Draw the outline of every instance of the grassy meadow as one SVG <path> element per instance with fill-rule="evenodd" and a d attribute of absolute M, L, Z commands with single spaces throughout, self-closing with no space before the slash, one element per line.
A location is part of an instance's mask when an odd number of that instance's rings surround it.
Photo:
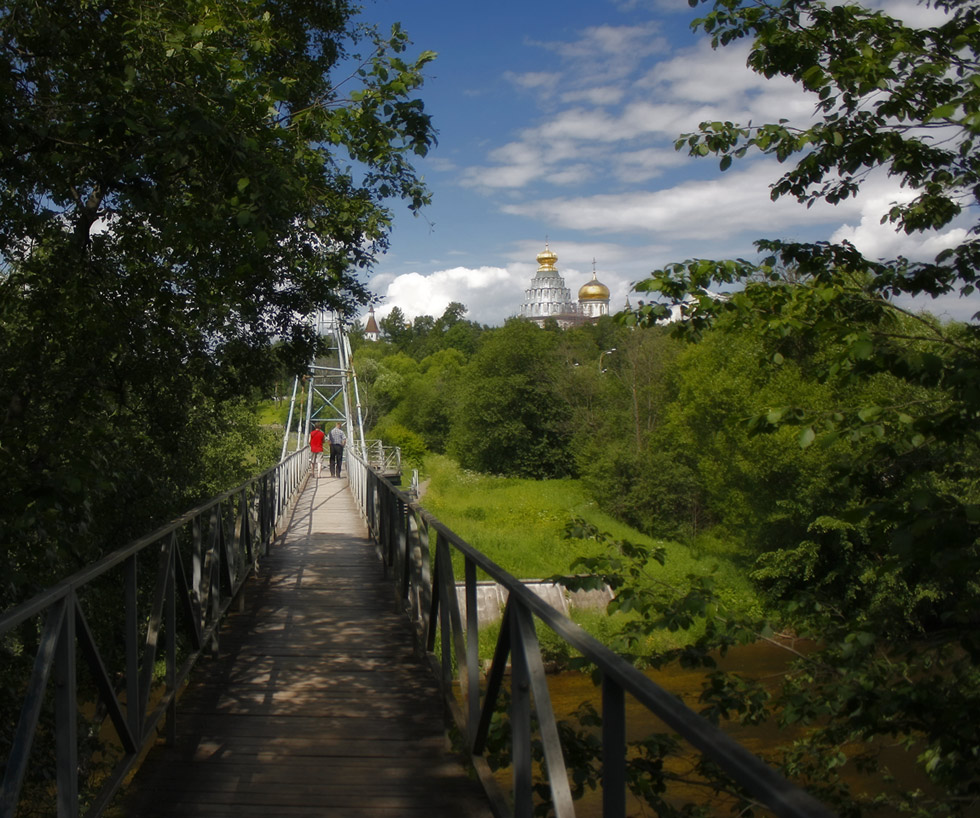
<path fill-rule="evenodd" d="M 761 613 L 761 603 L 746 574 L 746 567 L 727 543 L 711 540 L 699 542 L 696 549 L 683 544 L 655 540 L 601 512 L 576 479 L 536 480 L 484 475 L 462 469 L 452 460 L 440 455 L 429 455 L 425 461 L 422 476 L 424 491 L 420 504 L 459 535 L 518 578 L 533 579 L 574 572 L 572 565 L 577 556 L 593 556 L 605 545 L 592 541 L 566 539 L 563 534 L 566 523 L 578 516 L 615 538 L 649 546 L 662 545 L 668 549 L 665 566 L 651 561 L 650 572 L 661 581 L 684 586 L 689 575 L 714 574 L 718 594 L 730 608 L 746 614 Z M 576 611 L 574 619 L 600 640 L 617 626 L 602 611 Z M 653 647 L 663 649 L 688 642 L 698 634 L 694 631 L 659 634 Z"/>

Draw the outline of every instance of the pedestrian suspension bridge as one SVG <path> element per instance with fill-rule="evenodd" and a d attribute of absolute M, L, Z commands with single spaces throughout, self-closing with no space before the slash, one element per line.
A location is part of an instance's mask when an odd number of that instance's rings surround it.
<path fill-rule="evenodd" d="M 397 455 L 364 440 L 350 349 L 340 322 L 328 315 L 320 325 L 328 350 L 295 385 L 281 463 L 0 615 L 0 644 L 34 651 L 33 670 L 23 682 L 21 713 L 10 745 L 1 748 L 0 818 L 34 815 L 147 817 L 360 816 L 532 816 L 542 780 L 557 817 L 577 815 L 537 636 L 546 627 L 595 664 L 601 679 L 601 800 L 591 815 L 627 816 L 627 710 L 647 709 L 780 818 L 825 818 L 832 813 L 590 636 L 425 511 L 412 495 L 396 486 Z M 313 423 L 340 421 L 349 441 L 342 478 L 311 476 L 306 438 Z M 477 572 L 505 587 L 508 597 L 490 668 L 478 656 Z M 495 774 L 490 770 L 488 745 L 495 712 L 508 700 L 511 765 Z M 95 606 L 117 612 L 111 622 L 93 617 Z M 47 785 L 37 788 L 37 764 L 49 772 Z"/>

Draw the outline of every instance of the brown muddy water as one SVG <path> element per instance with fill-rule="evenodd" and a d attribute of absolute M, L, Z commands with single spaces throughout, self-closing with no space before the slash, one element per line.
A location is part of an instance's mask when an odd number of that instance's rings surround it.
<path fill-rule="evenodd" d="M 783 647 L 762 642 L 731 649 L 725 658 L 717 660 L 721 668 L 777 686 L 795 655 Z M 589 702 L 601 713 L 601 692 L 588 675 L 576 672 L 561 672 L 548 675 L 549 690 L 556 717 L 576 723 L 573 714 L 583 702 Z M 753 753 L 761 754 L 791 742 L 797 733 L 783 729 L 772 721 L 758 726 L 724 724 L 724 731 Z M 661 670 L 648 670 L 648 677 L 666 690 L 678 696 L 693 710 L 698 711 L 704 671 L 681 668 L 676 664 Z M 637 741 L 655 732 L 672 732 L 645 708 L 626 695 L 627 742 Z M 883 759 L 906 786 L 926 785 L 924 778 L 911 759 L 898 749 L 883 748 Z M 678 807 L 690 801 L 703 802 L 705 788 L 692 785 L 672 784 L 666 797 Z M 601 818 L 601 790 L 587 794 L 575 804 L 577 818 Z M 886 788 L 883 781 L 871 781 L 845 775 L 854 790 L 873 794 Z M 630 793 L 627 797 L 627 816 L 654 816 L 653 809 Z M 689 766 L 696 753 L 692 747 L 690 755 L 667 763 L 672 771 L 681 772 Z M 713 814 L 731 817 L 731 802 L 718 802 Z M 511 785 L 509 774 L 502 771 L 498 776 L 499 783 L 506 793 Z M 804 653 L 809 645 L 796 643 L 793 648 Z"/>
<path fill-rule="evenodd" d="M 784 649 L 764 642 L 734 648 L 718 665 L 724 669 L 762 680 L 769 679 L 776 685 L 794 655 Z M 575 672 L 562 672 L 548 676 L 552 705 L 558 719 L 568 719 L 586 700 L 601 712 L 601 692 L 588 675 Z M 648 677 L 666 690 L 678 696 L 696 712 L 705 674 L 702 669 L 685 669 L 675 663 L 660 670 L 647 671 Z M 744 727 L 737 725 L 726 725 L 725 731 L 753 753 L 759 753 L 790 738 L 774 725 Z M 628 742 L 637 741 L 655 732 L 673 732 L 644 707 L 626 695 L 626 725 Z M 601 792 L 586 794 L 576 805 L 576 815 L 580 818 L 601 818 Z M 679 806 L 688 801 L 699 801 L 705 796 L 697 787 L 673 784 L 668 794 L 670 800 Z M 629 816 L 654 816 L 652 808 L 628 793 L 627 812 Z M 676 772 L 689 764 L 695 753 L 692 748 L 690 757 L 676 760 Z M 731 803 L 719 804 L 719 815 L 730 815 Z"/>

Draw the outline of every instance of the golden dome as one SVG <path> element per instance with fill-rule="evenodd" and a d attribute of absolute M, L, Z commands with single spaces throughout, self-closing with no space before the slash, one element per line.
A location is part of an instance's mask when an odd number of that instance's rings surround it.
<path fill-rule="evenodd" d="M 592 280 L 581 287 L 578 293 L 578 297 L 579 301 L 608 301 L 610 297 L 610 289 L 597 280 L 595 268 L 593 272 Z"/>
<path fill-rule="evenodd" d="M 539 264 L 538 272 L 549 272 L 556 271 L 555 264 L 557 261 L 557 255 L 549 249 L 546 242 L 546 249 L 535 257 Z"/>

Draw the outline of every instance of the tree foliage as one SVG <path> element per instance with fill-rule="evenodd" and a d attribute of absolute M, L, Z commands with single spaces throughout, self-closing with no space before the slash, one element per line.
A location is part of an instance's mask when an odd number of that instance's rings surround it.
<path fill-rule="evenodd" d="M 637 288 L 676 298 L 690 298 L 681 332 L 696 333 L 723 315 L 726 327 L 747 329 L 761 336 L 774 366 L 815 347 L 825 351 L 817 371 L 825 381 L 846 379 L 867 385 L 884 376 L 907 384 L 884 398 L 831 407 L 791 403 L 773 406 L 751 419 L 751 431 L 768 431 L 790 423 L 800 427 L 800 445 L 833 445 L 837 439 L 870 439 L 866 457 L 848 472 L 852 490 L 864 499 L 862 529 L 877 542 L 890 542 L 891 556 L 908 569 L 940 576 L 952 562 L 975 574 L 978 513 L 972 493 L 964 489 L 974 478 L 962 466 L 964 452 L 975 446 L 980 394 L 976 388 L 980 352 L 976 326 L 944 325 L 927 317 L 906 314 L 889 300 L 893 295 L 974 291 L 977 222 L 966 239 L 927 262 L 869 261 L 850 245 L 759 242 L 771 254 L 761 262 L 696 260 L 661 270 Z M 820 120 L 805 129 L 789 124 L 742 126 L 729 123 L 703 123 L 700 132 L 679 140 L 697 154 L 719 153 L 723 167 L 752 148 L 797 163 L 772 185 L 773 198 L 791 194 L 806 204 L 820 198 L 833 203 L 855 194 L 871 172 L 881 168 L 917 194 L 910 202 L 896 204 L 882 217 L 909 233 L 945 227 L 980 195 L 976 71 L 979 66 L 975 4 L 952 0 L 934 3 L 943 20 L 930 29 L 913 29 L 881 12 L 814 2 L 742 4 L 725 0 L 697 22 L 719 47 L 745 36 L 753 39 L 749 65 L 767 76 L 783 74 L 817 95 Z M 708 297 L 706 285 L 720 281 L 744 285 L 724 301 Z M 644 305 L 635 317 L 641 324 L 664 312 L 666 304 Z"/>
<path fill-rule="evenodd" d="M 356 276 L 385 245 L 392 198 L 403 198 L 415 209 L 428 197 L 410 162 L 429 148 L 434 132 L 416 93 L 431 52 L 407 60 L 407 35 L 397 26 L 384 38 L 358 25 L 348 2 L 153 2 L 34 3 L 9 0 L 0 12 L 0 460 L 0 490 L 5 498 L 0 537 L 9 554 L 31 554 L 44 568 L 3 586 L 3 604 L 60 574 L 115 545 L 214 485 L 200 466 L 228 418 L 242 419 L 227 408 L 266 385 L 284 362 L 293 370 L 310 360 L 315 337 L 304 316 L 324 307 L 349 312 L 369 297 Z"/>
<path fill-rule="evenodd" d="M 456 402 L 456 391 L 460 371 L 479 344 L 485 328 L 463 318 L 467 308 L 453 301 L 438 319 L 423 314 L 410 323 L 397 306 L 381 320 L 382 340 L 375 343 L 359 339 L 353 345 L 357 371 L 363 390 L 364 419 L 367 428 L 378 430 L 392 423 L 398 424 L 420 436 L 427 450 L 441 453 L 445 451 Z"/>
<path fill-rule="evenodd" d="M 571 473 L 574 467 L 568 446 L 569 408 L 559 392 L 555 336 L 528 322 L 515 318 L 487 336 L 467 366 L 460 389 L 454 423 L 449 436 L 448 449 L 464 467 L 490 473 L 532 477 L 559 477 Z"/>
<path fill-rule="evenodd" d="M 980 106 L 977 5 L 969 0 L 934 0 L 935 25 L 913 28 L 882 11 L 812 0 L 771 1 L 705 0 L 710 9 L 696 23 L 718 48 L 744 38 L 752 41 L 748 66 L 768 77 L 783 75 L 814 94 L 818 117 L 810 125 L 706 122 L 676 143 L 696 155 L 718 155 L 723 170 L 755 150 L 789 165 L 771 187 L 771 197 L 836 203 L 857 194 L 866 180 L 881 172 L 898 180 L 910 195 L 890 205 L 881 220 L 908 234 L 923 234 L 966 224 L 966 235 L 930 260 L 867 259 L 852 245 L 761 240 L 762 261 L 693 259 L 656 271 L 636 289 L 660 295 L 627 320 L 644 326 L 666 316 L 672 304 L 684 304 L 679 333 L 697 341 L 720 333 L 756 339 L 757 359 L 772 384 L 790 367 L 805 366 L 818 383 L 791 395 L 767 394 L 768 405 L 744 405 L 741 452 L 751 451 L 754 435 L 787 436 L 815 459 L 807 501 L 791 509 L 797 524 L 763 551 L 754 570 L 796 632 L 817 638 L 821 649 L 795 669 L 778 697 L 775 710 L 786 723 L 817 724 L 784 758 L 788 771 L 822 785 L 844 814 L 859 814 L 876 800 L 859 797 L 832 775 L 827 759 L 864 769 L 884 765 L 878 752 L 886 739 L 902 743 L 934 787 L 876 799 L 891 810 L 922 815 L 971 814 L 980 790 L 977 736 L 957 725 L 974 722 L 978 714 L 980 561 L 976 456 L 980 361 L 977 325 L 946 324 L 896 307 L 895 296 L 973 294 L 977 282 Z M 710 295 L 721 284 L 737 285 L 725 300 Z"/>
<path fill-rule="evenodd" d="M 365 345 L 354 358 L 359 372 L 370 370 L 388 404 L 378 428 L 415 445 L 409 429 L 434 448 L 445 445 L 468 467 L 505 475 L 535 474 L 553 453 L 564 453 L 556 465 L 573 465 L 600 508 L 648 533 L 686 540 L 702 555 L 719 553 L 742 564 L 769 596 L 772 622 L 750 621 L 734 610 L 724 576 L 665 581 L 659 562 L 672 560 L 671 543 L 652 551 L 583 530 L 578 532 L 605 541 L 608 552 L 578 565 L 617 589 L 614 607 L 630 614 L 613 645 L 642 664 L 684 661 L 706 672 L 703 708 L 710 719 L 768 723 L 799 740 L 771 750 L 768 757 L 847 815 L 871 814 L 874 805 L 926 815 L 969 814 L 975 777 L 970 730 L 943 730 L 953 708 L 970 724 L 976 704 L 976 663 L 968 650 L 977 600 L 971 548 L 957 533 L 957 515 L 947 518 L 949 536 L 915 555 L 901 544 L 895 516 L 920 514 L 925 527 L 935 514 L 922 512 L 921 497 L 940 496 L 966 504 L 977 500 L 976 440 L 932 441 L 908 459 L 886 455 L 892 434 L 868 407 L 947 405 L 944 388 L 881 371 L 831 370 L 846 344 L 833 333 L 778 335 L 728 309 L 700 331 L 698 344 L 683 345 L 664 328 L 637 329 L 608 320 L 558 333 L 518 321 L 485 332 L 473 357 L 450 347 L 416 361 L 390 344 Z M 775 629 L 817 645 L 789 667 L 782 686 L 716 668 L 718 652 L 748 641 L 771 638 Z M 667 735 L 638 743 L 630 772 L 633 791 L 659 810 L 674 809 L 665 801 L 680 747 Z M 833 418 L 843 411 L 864 412 L 864 423 L 815 438 L 788 421 L 808 415 Z M 595 761 L 586 729 L 568 733 L 585 778 Z M 898 314 L 895 325 L 906 335 L 928 324 L 957 337 L 966 328 Z M 903 770 L 922 758 L 916 783 L 888 782 L 893 761 L 904 754 Z M 690 775 L 731 795 L 731 782 L 699 766 Z M 436 335 L 435 320 L 411 323 L 426 330 L 406 348 L 424 348 Z M 871 768 L 878 794 L 865 797 L 852 782 Z M 540 457 L 529 464 L 510 448 L 515 442 Z M 670 631 L 675 648 L 651 653 Z M 596 580 L 577 576 L 570 584 L 587 585 Z M 534 442 L 550 442 L 544 455 Z"/>

